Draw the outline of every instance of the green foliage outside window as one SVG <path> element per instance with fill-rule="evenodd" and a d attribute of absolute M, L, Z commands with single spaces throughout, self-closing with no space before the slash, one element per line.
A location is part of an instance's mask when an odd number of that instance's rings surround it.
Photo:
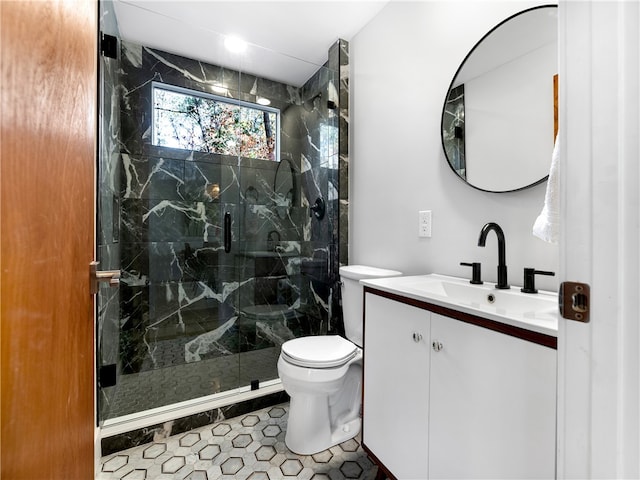
<path fill-rule="evenodd" d="M 200 96 L 154 87 L 153 92 L 153 145 L 258 159 L 276 160 L 277 144 L 277 112 L 270 109 L 254 108 L 243 103 L 226 101 L 222 98 L 211 96 Z"/>

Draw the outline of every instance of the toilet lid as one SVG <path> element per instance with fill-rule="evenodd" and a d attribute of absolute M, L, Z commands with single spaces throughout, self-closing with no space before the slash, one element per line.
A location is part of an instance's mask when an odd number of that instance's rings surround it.
<path fill-rule="evenodd" d="M 329 368 L 341 366 L 356 356 L 358 349 L 353 343 L 339 336 L 308 336 L 287 341 L 282 346 L 282 354 L 288 362 L 299 366 L 313 368 Z"/>

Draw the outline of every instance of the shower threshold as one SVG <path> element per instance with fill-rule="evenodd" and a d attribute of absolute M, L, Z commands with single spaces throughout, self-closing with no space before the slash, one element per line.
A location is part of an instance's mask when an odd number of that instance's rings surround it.
<path fill-rule="evenodd" d="M 259 389 L 252 390 L 250 386 L 243 387 L 156 408 L 105 420 L 100 430 L 100 438 L 106 438 L 177 419 L 219 408 L 283 391 L 282 382 L 278 379 L 262 382 Z"/>

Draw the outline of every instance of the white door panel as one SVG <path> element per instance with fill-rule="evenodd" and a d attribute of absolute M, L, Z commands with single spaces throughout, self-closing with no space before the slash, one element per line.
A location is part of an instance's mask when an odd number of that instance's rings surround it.
<path fill-rule="evenodd" d="M 640 333 L 638 322 L 640 281 L 638 275 L 640 269 L 638 228 L 640 216 L 638 155 L 638 139 L 640 111 L 639 90 L 640 42 L 638 37 L 640 10 L 638 2 L 579 2 L 562 0 L 559 5 L 560 131 L 562 148 L 560 169 L 562 230 L 561 237 L 561 280 L 586 282 L 591 285 L 591 323 L 583 324 L 561 320 L 559 328 L 558 478 L 640 478 L 639 407 L 639 357 Z"/>

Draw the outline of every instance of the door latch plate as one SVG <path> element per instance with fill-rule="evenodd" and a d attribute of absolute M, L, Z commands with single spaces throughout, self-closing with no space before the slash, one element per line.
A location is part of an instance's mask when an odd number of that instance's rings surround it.
<path fill-rule="evenodd" d="M 588 323 L 590 319 L 589 315 L 590 309 L 590 287 L 587 283 L 571 282 L 561 282 L 559 292 L 559 305 L 560 313 L 563 318 L 581 322 Z"/>

